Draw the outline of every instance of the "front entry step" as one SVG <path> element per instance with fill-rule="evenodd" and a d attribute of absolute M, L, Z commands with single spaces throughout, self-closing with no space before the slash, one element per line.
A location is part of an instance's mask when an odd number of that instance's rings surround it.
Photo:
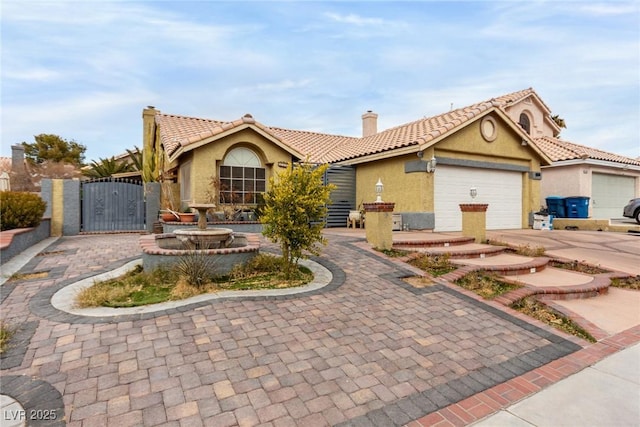
<path fill-rule="evenodd" d="M 393 247 L 395 248 L 412 249 L 421 248 L 442 247 L 447 248 L 451 246 L 457 246 L 469 244 L 476 240 L 472 237 L 448 237 L 429 239 L 420 238 L 414 239 L 409 239 L 404 236 L 393 240 Z"/>
<path fill-rule="evenodd" d="M 394 243 L 394 249 L 405 250 L 427 254 L 432 256 L 441 255 L 446 255 L 453 259 L 473 259 L 475 258 L 482 259 L 486 257 L 492 257 L 504 253 L 507 248 L 500 246 L 489 245 L 483 244 L 469 243 L 451 246 L 432 246 L 428 247 L 406 246 L 397 245 Z"/>
<path fill-rule="evenodd" d="M 517 255 L 502 253 L 490 258 L 468 259 L 461 260 L 457 259 L 452 262 L 459 264 L 476 266 L 480 269 L 487 271 L 494 272 L 500 275 L 507 276 L 516 276 L 529 275 L 543 271 L 549 263 L 550 259 L 545 257 L 528 257 Z"/>

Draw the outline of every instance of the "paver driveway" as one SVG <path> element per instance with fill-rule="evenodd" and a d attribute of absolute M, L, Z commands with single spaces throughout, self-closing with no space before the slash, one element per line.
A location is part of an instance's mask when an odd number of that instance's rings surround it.
<path fill-rule="evenodd" d="M 53 408 L 59 404 L 58 423 L 64 419 L 70 426 L 129 425 L 207 425 L 214 426 L 237 425 L 401 425 L 577 350 L 578 345 L 442 285 L 415 290 L 399 278 L 412 274 L 408 267 L 374 254 L 363 241 L 334 235 L 318 260 L 335 274 L 332 283 L 322 290 L 296 296 L 223 300 L 138 317 L 89 319 L 56 311 L 47 301 L 55 290 L 83 278 L 121 265 L 139 255 L 138 236 L 125 234 L 64 237 L 30 262 L 22 271 L 49 271 L 48 277 L 7 283 L 1 287 L 3 319 L 22 327 L 17 341 L 23 340 L 2 361 L 2 392 L 16 398 L 26 407 Z"/>

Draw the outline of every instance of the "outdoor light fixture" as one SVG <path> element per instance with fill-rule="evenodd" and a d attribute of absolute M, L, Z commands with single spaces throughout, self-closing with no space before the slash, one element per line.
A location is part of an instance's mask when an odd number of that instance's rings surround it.
<path fill-rule="evenodd" d="M 477 195 L 478 193 L 477 188 L 473 187 L 471 187 L 470 190 L 470 194 L 473 200 Z"/>
<path fill-rule="evenodd" d="M 437 162 L 435 157 L 432 157 L 431 160 L 426 161 L 426 169 L 428 173 L 434 173 L 436 168 Z"/>
<path fill-rule="evenodd" d="M 377 195 L 376 202 L 377 203 L 382 203 L 382 200 L 381 196 L 383 189 L 383 183 L 382 183 L 380 178 L 379 177 L 378 181 L 375 186 L 375 190 Z"/>

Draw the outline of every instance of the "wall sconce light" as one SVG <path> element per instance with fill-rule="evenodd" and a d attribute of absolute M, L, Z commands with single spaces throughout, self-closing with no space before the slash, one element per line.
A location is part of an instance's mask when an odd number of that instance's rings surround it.
<path fill-rule="evenodd" d="M 470 195 L 472 199 L 475 199 L 476 195 L 477 197 L 478 192 L 476 187 L 471 187 L 470 190 Z"/>
<path fill-rule="evenodd" d="M 426 161 L 426 169 L 428 173 L 434 173 L 436 168 L 437 162 L 436 158 L 432 156 L 431 160 Z"/>
<path fill-rule="evenodd" d="M 528 145 L 526 140 L 524 139 L 521 140 L 521 145 L 524 146 Z"/>
<path fill-rule="evenodd" d="M 380 178 L 379 177 L 378 181 L 375 186 L 375 190 L 377 195 L 376 202 L 377 203 L 382 203 L 382 200 L 381 195 L 383 191 L 383 183 L 382 183 Z"/>

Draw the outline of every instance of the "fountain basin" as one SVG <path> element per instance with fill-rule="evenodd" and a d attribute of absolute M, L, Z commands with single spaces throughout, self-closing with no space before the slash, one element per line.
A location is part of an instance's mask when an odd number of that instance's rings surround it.
<path fill-rule="evenodd" d="M 198 228 L 192 229 L 179 229 L 174 231 L 175 237 L 189 249 L 209 249 L 226 248 L 231 246 L 234 240 L 233 230 L 228 228 L 218 228 L 202 229 Z"/>
<path fill-rule="evenodd" d="M 162 266 L 169 267 L 179 262 L 182 256 L 192 251 L 184 246 L 174 233 L 154 234 L 141 236 L 139 240 L 142 252 L 143 269 L 149 271 Z M 235 233 L 233 241 L 230 246 L 225 248 L 203 249 L 196 250 L 197 253 L 209 255 L 215 258 L 214 268 L 217 275 L 223 275 L 229 273 L 235 265 L 245 263 L 258 254 L 260 245 L 260 238 L 258 234 L 240 233 Z"/>

